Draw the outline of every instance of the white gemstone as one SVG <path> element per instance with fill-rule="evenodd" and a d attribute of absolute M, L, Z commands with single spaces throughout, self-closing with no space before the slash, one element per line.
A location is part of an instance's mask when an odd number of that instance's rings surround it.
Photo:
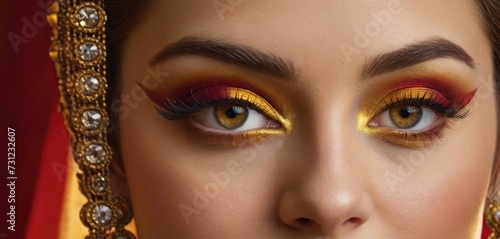
<path fill-rule="evenodd" d="M 97 78 L 91 75 L 85 75 L 80 79 L 81 81 L 79 85 L 79 91 L 85 95 L 89 96 L 92 95 L 96 94 L 99 88 L 99 82 Z"/>
<path fill-rule="evenodd" d="M 88 129 L 96 129 L 100 126 L 102 119 L 101 115 L 97 112 L 93 110 L 89 110 L 89 111 L 84 112 L 82 116 L 82 122 L 84 127 Z"/>
<path fill-rule="evenodd" d="M 495 210 L 494 217 L 498 224 L 499 222 L 500 224 L 500 210 L 497 210 L 496 212 Z"/>
<path fill-rule="evenodd" d="M 97 192 L 101 192 L 105 190 L 107 186 L 107 183 L 105 178 L 103 177 L 97 177 L 92 180 L 92 189 Z"/>
<path fill-rule="evenodd" d="M 96 60 L 99 54 L 99 50 L 97 44 L 93 42 L 86 42 L 79 46 L 79 50 L 80 58 L 85 61 L 91 61 Z"/>
<path fill-rule="evenodd" d="M 105 152 L 103 145 L 93 144 L 89 146 L 88 146 L 84 153 L 85 159 L 89 162 L 93 164 L 99 164 L 103 162 L 105 158 L 106 154 L 106 150 Z M 94 183 L 93 181 L 93 187 L 94 185 L 95 181 Z"/>
<path fill-rule="evenodd" d="M 113 216 L 112 213 L 111 209 L 108 206 L 104 205 L 98 205 L 93 209 L 92 214 L 92 218 L 94 222 L 101 226 L 104 225 L 109 224 Z"/>
<path fill-rule="evenodd" d="M 96 27 L 98 23 L 99 19 L 99 15 L 96 9 L 92 7 L 82 7 L 78 12 L 78 21 L 79 25 L 83 27 L 88 28 Z"/>

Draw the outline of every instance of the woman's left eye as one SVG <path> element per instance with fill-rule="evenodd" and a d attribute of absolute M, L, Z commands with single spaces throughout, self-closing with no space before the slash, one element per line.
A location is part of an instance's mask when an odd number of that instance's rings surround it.
<path fill-rule="evenodd" d="M 224 132 L 225 133 L 230 132 L 239 133 L 258 129 L 273 128 L 279 128 L 280 124 L 255 110 L 247 106 L 240 104 L 220 104 L 222 105 L 212 106 L 197 113 L 192 115 L 192 119 L 196 122 L 212 131 Z"/>
<path fill-rule="evenodd" d="M 440 119 L 440 116 L 433 110 L 427 107 L 409 104 L 401 104 L 397 105 L 391 106 L 389 108 L 381 113 L 369 122 L 369 126 L 374 127 L 382 127 L 395 129 L 407 131 L 424 131 L 429 129 L 436 121 Z"/>

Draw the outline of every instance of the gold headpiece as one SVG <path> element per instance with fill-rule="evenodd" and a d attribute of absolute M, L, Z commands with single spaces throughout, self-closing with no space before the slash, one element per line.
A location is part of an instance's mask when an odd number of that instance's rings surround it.
<path fill-rule="evenodd" d="M 500 238 L 500 205 L 498 201 L 498 197 L 496 196 L 492 199 L 487 199 L 488 207 L 485 214 L 487 227 L 488 226 L 491 230 L 492 232 L 488 239 L 495 239 Z"/>
<path fill-rule="evenodd" d="M 78 178 L 80 191 L 88 200 L 80 212 L 80 218 L 84 225 L 89 228 L 89 234 L 85 239 L 122 239 L 135 238 L 135 236 L 123 227 L 132 220 L 132 214 L 126 201 L 123 197 L 113 197 L 111 186 L 109 166 L 112 158 L 112 152 L 106 137 L 109 119 L 106 109 L 106 46 L 105 29 L 106 15 L 104 9 L 104 0 L 55 0 L 48 11 L 48 20 L 53 29 L 52 44 L 50 51 L 50 55 L 56 65 L 63 115 L 71 140 L 73 157 L 79 167 Z"/>

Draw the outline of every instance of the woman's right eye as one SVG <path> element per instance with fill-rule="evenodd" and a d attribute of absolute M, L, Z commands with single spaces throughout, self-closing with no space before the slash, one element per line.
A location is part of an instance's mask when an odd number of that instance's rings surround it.
<path fill-rule="evenodd" d="M 238 145 L 245 144 L 256 139 L 263 139 L 273 135 L 281 135 L 290 132 L 291 128 L 291 124 L 289 120 L 283 117 L 271 104 L 258 94 L 250 90 L 242 88 L 218 85 L 210 86 L 206 86 L 192 90 L 188 90 L 173 97 L 168 97 L 160 102 L 157 110 L 162 116 L 168 120 L 174 121 L 179 120 L 186 126 L 190 133 L 197 134 L 203 139 L 212 143 Z"/>
<path fill-rule="evenodd" d="M 202 130 L 214 131 L 221 134 L 231 134 L 267 128 L 274 129 L 280 128 L 281 124 L 271 119 L 257 111 L 251 108 L 241 104 L 220 104 L 222 105 L 212 106 L 197 113 L 192 116 L 192 119 L 205 129 Z"/>

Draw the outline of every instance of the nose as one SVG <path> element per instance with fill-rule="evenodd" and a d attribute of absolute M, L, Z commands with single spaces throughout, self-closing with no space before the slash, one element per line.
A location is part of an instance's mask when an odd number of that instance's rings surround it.
<path fill-rule="evenodd" d="M 283 191 L 279 203 L 279 215 L 282 222 L 288 226 L 302 233 L 310 235 L 325 235 L 329 238 L 341 238 L 351 234 L 369 219 L 371 212 L 371 204 L 364 180 L 363 168 L 358 165 L 354 166 L 355 162 L 354 157 L 350 158 L 346 155 L 353 155 L 357 153 L 339 150 L 323 147 L 323 152 L 317 152 L 315 157 L 306 158 L 307 163 L 301 165 L 299 169 L 294 171 L 294 176 L 290 178 L 287 189 Z"/>

